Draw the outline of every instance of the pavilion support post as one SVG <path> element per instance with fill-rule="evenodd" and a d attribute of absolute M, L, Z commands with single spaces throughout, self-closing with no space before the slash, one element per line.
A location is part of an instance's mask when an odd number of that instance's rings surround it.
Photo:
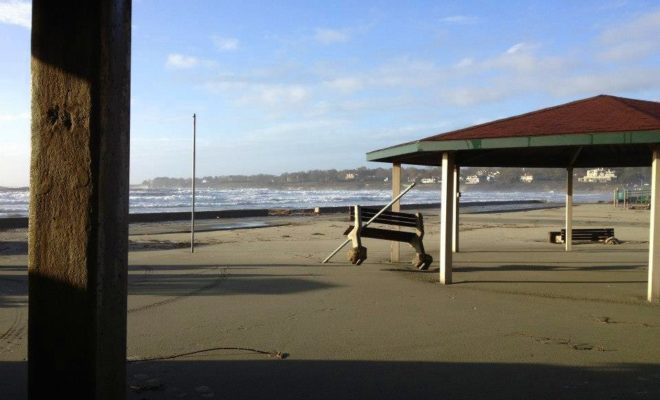
<path fill-rule="evenodd" d="M 565 216 L 565 228 L 566 232 L 565 249 L 567 252 L 572 250 L 572 237 L 573 203 L 573 168 L 569 167 L 567 170 L 566 193 Z"/>
<path fill-rule="evenodd" d="M 452 243 L 452 250 L 455 254 L 459 252 L 459 217 L 460 209 L 459 211 L 460 203 L 460 166 L 456 165 L 455 164 L 453 174 L 453 196 L 454 200 L 453 213 L 453 220 Z"/>
<path fill-rule="evenodd" d="M 442 184 L 441 205 L 440 228 L 440 258 L 439 256 L 440 282 L 443 284 L 452 284 L 452 247 L 454 203 L 455 199 L 454 187 L 454 154 L 446 151 L 442 156 Z"/>
<path fill-rule="evenodd" d="M 392 199 L 395 199 L 401 192 L 401 163 L 393 163 L 392 168 L 391 185 L 392 183 Z M 390 244 L 390 260 L 392 263 L 396 262 L 400 262 L 400 243 L 397 241 L 391 241 Z M 397 201 L 391 205 L 391 211 L 399 212 L 401 209 L 400 205 L 400 201 Z M 396 228 L 399 229 L 398 225 Z"/>
<path fill-rule="evenodd" d="M 131 0 L 86 1 L 78 0 L 63 2 L 32 0 L 32 140 L 28 267 L 29 284 L 28 351 L 28 395 L 30 399 L 45 399 L 60 394 L 67 398 L 94 399 L 124 399 L 126 395 L 126 350 L 129 148 Z"/>
<path fill-rule="evenodd" d="M 652 175 L 650 221 L 649 250 L 648 281 L 648 296 L 647 298 L 649 302 L 660 302 L 660 214 L 660 188 L 658 179 L 660 179 L 660 148 L 656 147 L 653 149 L 652 168 Z"/>

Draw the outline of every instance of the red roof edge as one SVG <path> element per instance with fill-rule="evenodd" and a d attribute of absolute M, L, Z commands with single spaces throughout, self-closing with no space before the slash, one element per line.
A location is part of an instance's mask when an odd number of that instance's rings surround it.
<path fill-rule="evenodd" d="M 556 109 L 581 103 L 592 101 L 599 98 L 604 98 L 616 101 L 636 112 L 642 113 L 655 119 L 660 122 L 660 113 L 652 112 L 650 108 L 658 108 L 657 102 L 634 99 L 609 95 L 603 94 L 598 95 L 544 108 L 521 114 L 466 127 L 451 131 L 437 134 L 422 139 L 419 141 L 432 140 L 441 140 L 442 136 L 450 134 L 457 134 L 462 132 L 516 119 L 544 113 Z"/>

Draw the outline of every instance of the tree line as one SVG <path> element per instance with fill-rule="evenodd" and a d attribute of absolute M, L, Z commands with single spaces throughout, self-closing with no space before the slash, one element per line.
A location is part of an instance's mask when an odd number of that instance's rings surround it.
<path fill-rule="evenodd" d="M 262 187 L 296 185 L 351 186 L 355 187 L 374 186 L 380 185 L 388 187 L 391 174 L 391 168 L 371 168 L 362 167 L 354 169 L 346 169 L 314 170 L 284 173 L 278 175 L 272 174 L 240 175 L 208 176 L 196 178 L 196 186 L 203 187 L 252 186 Z M 511 185 L 521 184 L 520 177 L 524 174 L 532 174 L 536 183 L 555 183 L 560 186 L 566 179 L 566 171 L 562 169 L 520 168 L 490 168 L 462 167 L 460 176 L 465 177 L 472 175 L 483 177 L 482 184 Z M 650 182 L 650 168 L 612 168 L 617 177 L 610 185 L 630 187 L 635 186 L 642 186 Z M 440 167 L 426 168 L 402 166 L 402 183 L 419 182 L 423 179 L 430 179 L 440 183 L 441 171 Z M 152 188 L 190 187 L 192 178 L 157 177 L 143 181 L 142 186 Z M 575 178 L 586 175 L 586 169 L 574 169 Z"/>

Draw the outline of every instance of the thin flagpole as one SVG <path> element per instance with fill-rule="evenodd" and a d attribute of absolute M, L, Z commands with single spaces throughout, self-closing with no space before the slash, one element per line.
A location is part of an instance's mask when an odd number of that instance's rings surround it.
<path fill-rule="evenodd" d="M 196 114 L 193 114 L 193 135 L 192 158 L 192 198 L 191 221 L 191 253 L 194 253 L 195 237 L 194 239 L 195 229 L 195 188 L 196 166 Z"/>

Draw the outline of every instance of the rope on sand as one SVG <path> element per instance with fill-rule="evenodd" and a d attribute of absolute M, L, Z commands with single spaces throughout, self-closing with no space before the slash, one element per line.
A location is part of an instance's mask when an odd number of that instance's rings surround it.
<path fill-rule="evenodd" d="M 215 351 L 230 350 L 241 351 L 265 355 L 271 358 L 282 360 L 287 358 L 290 354 L 276 351 L 267 351 L 250 348 L 240 347 L 216 347 L 189 352 L 163 356 L 149 357 L 134 357 L 132 356 L 128 358 L 128 362 L 135 362 L 158 361 L 169 360 L 204 353 Z"/>

